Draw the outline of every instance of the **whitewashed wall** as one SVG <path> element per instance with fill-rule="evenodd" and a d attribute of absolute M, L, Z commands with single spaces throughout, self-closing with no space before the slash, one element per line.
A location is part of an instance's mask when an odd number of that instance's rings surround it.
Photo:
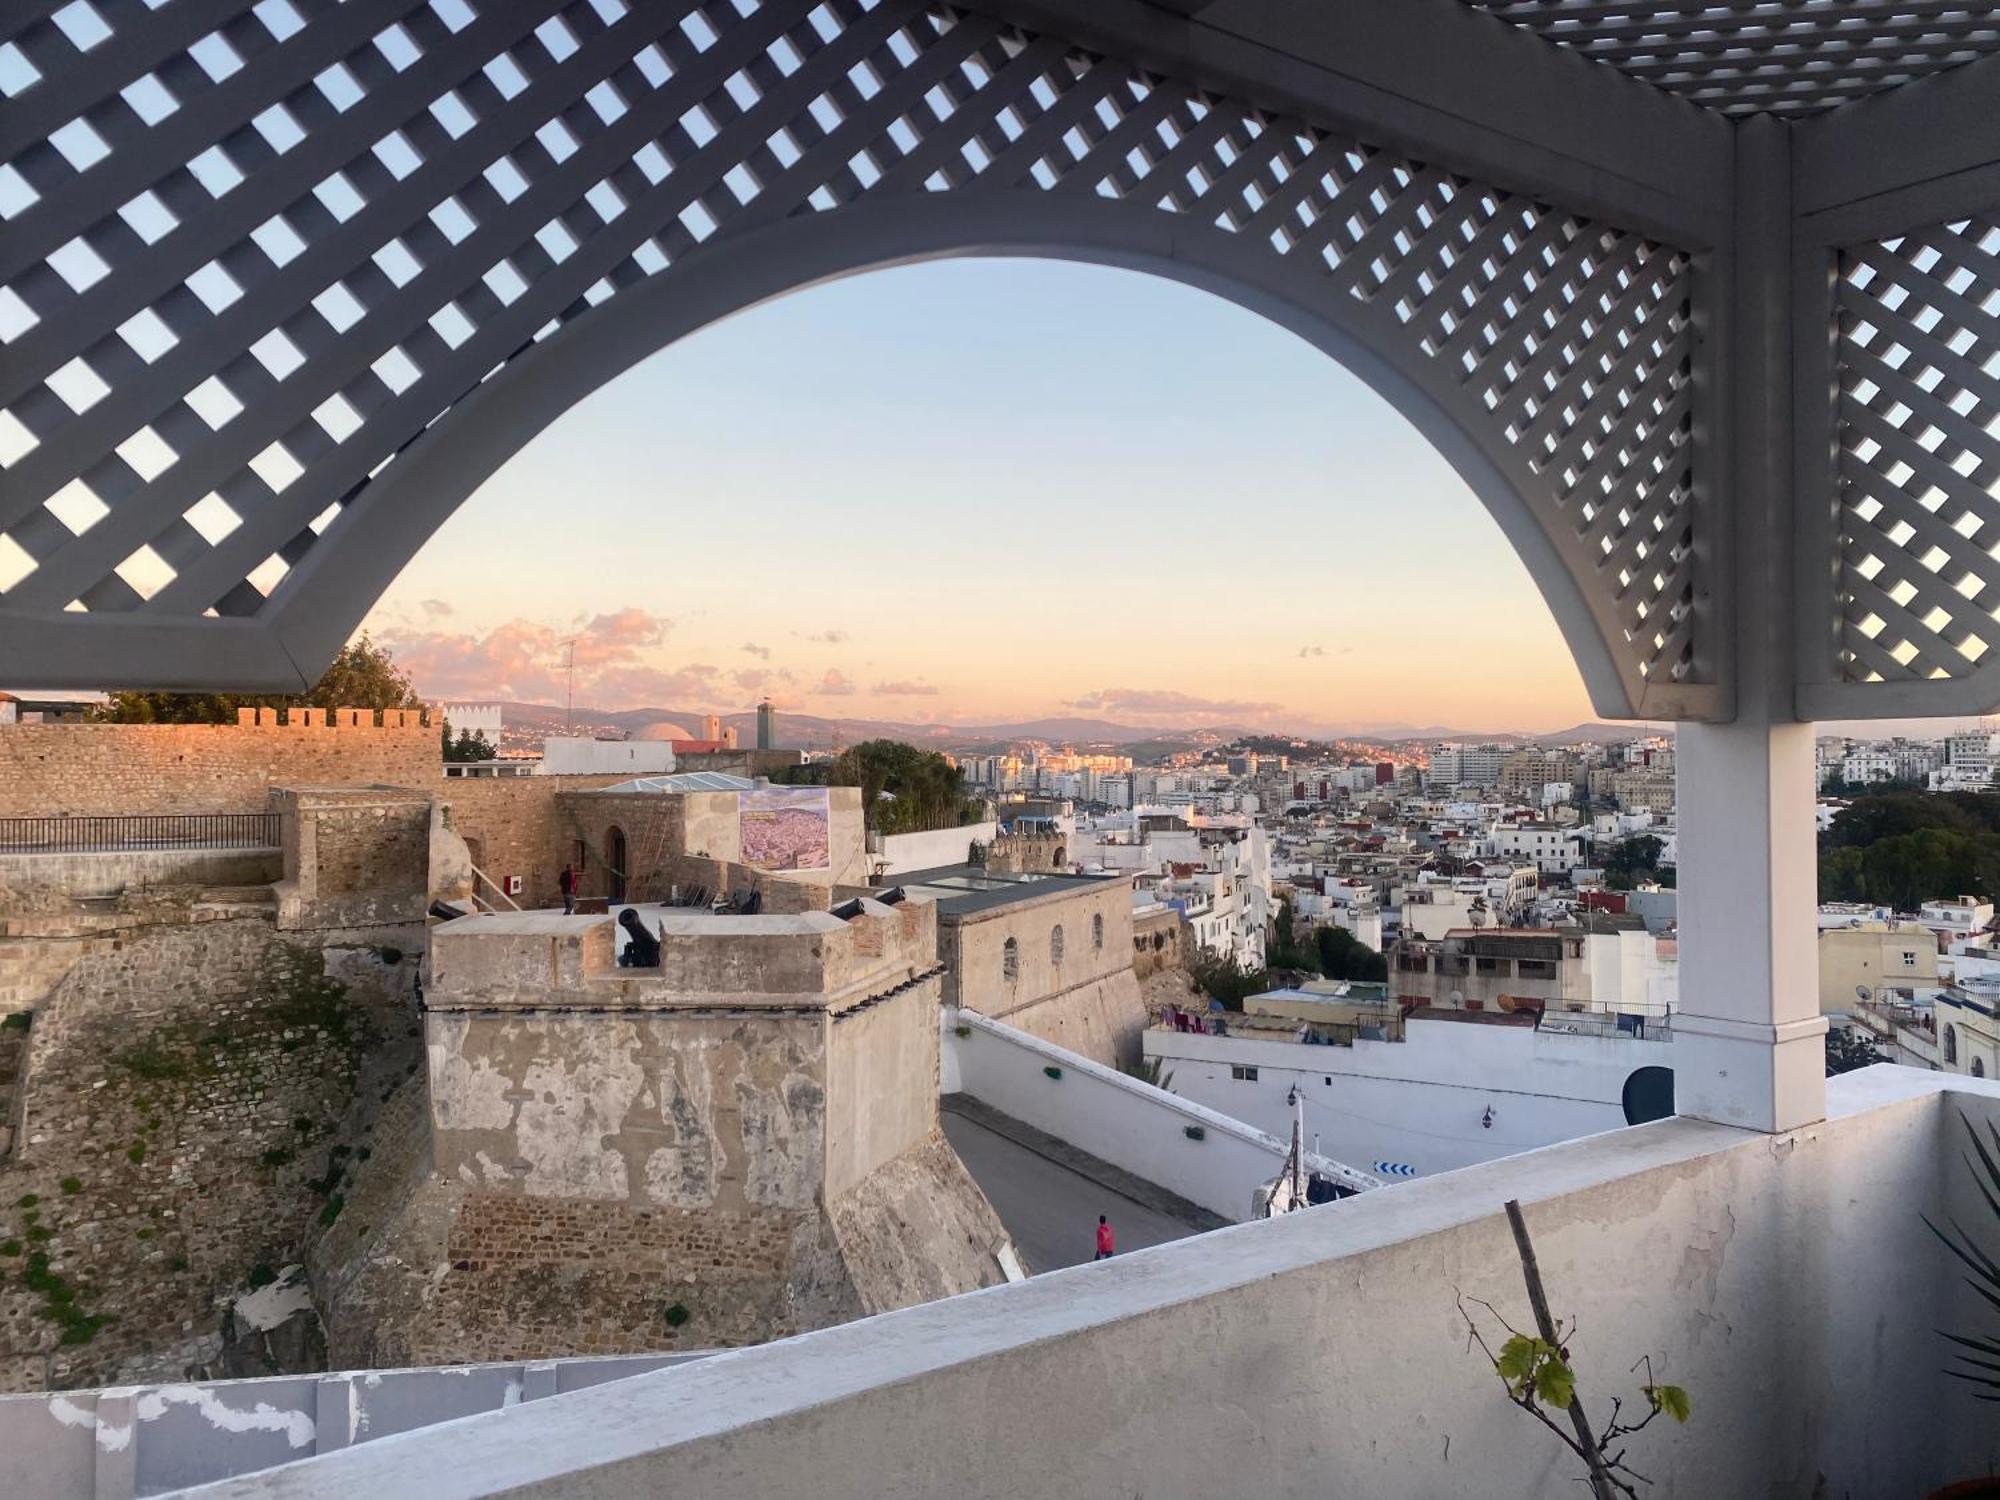
<path fill-rule="evenodd" d="M 997 822 L 987 821 L 954 828 L 883 836 L 879 851 L 870 851 L 870 865 L 882 868 L 882 878 L 891 878 L 900 874 L 966 862 L 971 843 L 990 844 L 997 835 Z"/>
<path fill-rule="evenodd" d="M 692 1353 L 382 1370 L 0 1396 L 0 1493 L 12 1500 L 129 1500 L 261 1470 L 453 1419 L 591 1387 L 706 1356 Z M 391 1491 L 377 1490 L 375 1500 L 387 1500 Z"/>
<path fill-rule="evenodd" d="M 1661 1497 L 1911 1496 L 2000 1469 L 2000 1427 L 1964 1384 L 1946 1379 L 1940 1327 L 1986 1330 L 1992 1324 L 1920 1216 L 1977 1216 L 1957 1111 L 2000 1119 L 2000 1084 L 1880 1067 L 1828 1080 L 1828 1121 L 1775 1137 L 1688 1118 L 1663 1121 L 850 1324 L 352 1450 L 219 1488 L 203 1500 L 572 1500 L 899 1500 L 1143 1494 L 1153 1500 L 1567 1496 L 1579 1492 L 1572 1456 L 1513 1405 L 1467 1342 L 1455 1298 L 1488 1299 L 1517 1321 L 1529 1315 L 1502 1203 L 1522 1201 L 1555 1310 L 1578 1321 L 1569 1347 L 1583 1397 L 1600 1420 L 1614 1394 L 1636 1399 L 1639 1355 L 1693 1398 L 1689 1425 L 1657 1424 L 1632 1442 L 1631 1458 Z"/>
<path fill-rule="evenodd" d="M 1372 1172 L 1378 1162 L 1413 1168 L 1416 1175 L 1429 1175 L 1625 1125 L 1622 1090 L 1632 1071 L 1647 1065 L 1673 1067 L 1673 1043 L 1555 1032 L 1471 1022 L 1410 1020 L 1404 1042 L 1357 1041 L 1351 1048 L 1148 1030 L 1143 1036 L 1144 1052 L 1172 1074 L 1175 1093 L 1263 1131 L 1290 1130 L 1287 1094 L 1295 1084 L 1304 1092 L 1309 1144 L 1316 1132 L 1321 1153 Z M 1256 1079 L 1235 1076 L 1242 1068 L 1256 1068 Z"/>
<path fill-rule="evenodd" d="M 966 1009 L 944 1013 L 945 1088 L 967 1093 L 987 1105 L 1230 1220 L 1239 1223 L 1250 1216 L 1255 1188 L 1279 1174 L 1288 1151 L 1289 1124 L 1282 1139 Z M 1308 1164 L 1359 1187 L 1372 1181 L 1354 1177 L 1334 1161 Z M 1190 1126 L 1202 1132 L 1200 1140 L 1188 1136 Z"/>

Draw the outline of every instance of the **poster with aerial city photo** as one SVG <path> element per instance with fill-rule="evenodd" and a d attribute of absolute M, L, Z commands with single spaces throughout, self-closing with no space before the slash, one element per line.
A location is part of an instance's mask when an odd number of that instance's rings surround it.
<path fill-rule="evenodd" d="M 763 870 L 809 870 L 830 868 L 830 798 L 827 788 L 770 787 L 740 793 L 740 843 L 742 863 Z"/>

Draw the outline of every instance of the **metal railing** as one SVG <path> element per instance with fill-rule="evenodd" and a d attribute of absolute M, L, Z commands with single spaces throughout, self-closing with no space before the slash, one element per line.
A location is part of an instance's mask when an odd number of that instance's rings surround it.
<path fill-rule="evenodd" d="M 271 848 L 280 844 L 280 814 L 264 813 L 184 814 L 0 818 L 0 853 L 57 853 L 209 848 Z"/>

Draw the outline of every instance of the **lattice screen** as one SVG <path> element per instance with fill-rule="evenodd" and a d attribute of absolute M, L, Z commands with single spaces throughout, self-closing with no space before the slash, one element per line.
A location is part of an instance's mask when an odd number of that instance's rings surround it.
<path fill-rule="evenodd" d="M 1896 239 L 1848 248 L 1840 256 L 1837 346 L 1841 500 L 1841 668 L 1848 681 L 1966 677 L 2000 639 L 2000 219 L 1987 218 L 1916 230 Z"/>
<path fill-rule="evenodd" d="M 1771 113 L 1797 115 L 1827 109 L 2000 51 L 2000 4 L 1963 0 L 1713 0 L 1709 3 L 1672 3 L 1668 0 L 1466 0 L 1473 5 L 1637 78 L 1726 114 Z"/>
<path fill-rule="evenodd" d="M 254 616 L 314 546 L 364 546 L 342 509 L 434 421 L 532 344 L 715 237 L 784 217 L 833 212 L 867 194 L 1092 194 L 1144 204 L 1322 271 L 1327 294 L 1392 308 L 1445 394 L 1527 456 L 1542 486 L 1530 503 L 1574 539 L 1573 564 L 1587 593 L 1621 621 L 1629 669 L 1685 680 L 1691 659 L 1688 265 L 1681 254 L 1625 232 L 975 16 L 917 3 L 726 4 L 263 0 L 210 27 L 215 4 L 74 0 L 47 19 L 28 19 L 0 52 L 0 214 L 0 398 L 0 585 L 11 608 Z"/>

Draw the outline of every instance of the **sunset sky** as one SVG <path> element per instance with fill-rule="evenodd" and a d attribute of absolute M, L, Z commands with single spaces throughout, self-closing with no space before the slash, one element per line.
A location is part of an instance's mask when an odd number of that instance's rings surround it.
<path fill-rule="evenodd" d="M 1080 712 L 1142 725 L 1232 721 L 1276 727 L 1418 724 L 1535 731 L 1592 717 L 1577 673 L 1537 592 L 1490 517 L 1422 438 L 1357 379 L 1288 333 L 1210 295 L 1130 272 L 1043 262 L 962 260 L 874 273 L 783 299 L 676 344 L 579 405 L 532 442 L 443 528 L 380 602 L 368 621 L 431 696 L 561 701 L 563 641 L 576 638 L 580 706 L 743 710 L 764 693 L 802 713 L 965 724 Z"/>

